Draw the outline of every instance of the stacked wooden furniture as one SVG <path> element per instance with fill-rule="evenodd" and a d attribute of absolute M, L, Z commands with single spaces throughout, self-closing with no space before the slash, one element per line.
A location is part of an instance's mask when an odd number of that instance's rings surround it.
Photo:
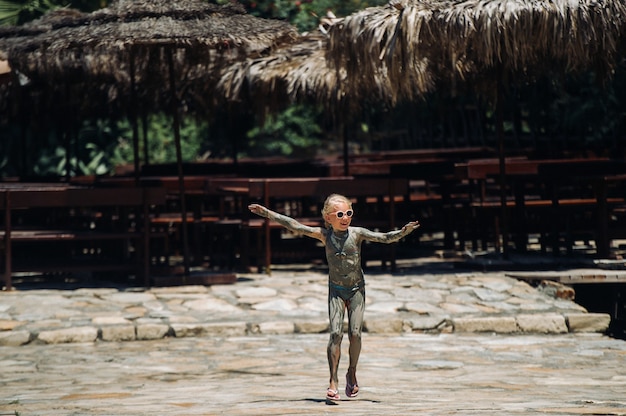
<path fill-rule="evenodd" d="M 0 208 L 4 212 L 2 229 L 3 271 L 4 288 L 12 289 L 12 277 L 14 273 L 102 272 L 131 274 L 143 278 L 144 284 L 148 284 L 151 259 L 150 248 L 153 237 L 149 221 L 151 207 L 163 204 L 165 200 L 165 191 L 161 188 L 130 187 L 126 188 L 101 188 L 43 183 L 5 183 L 0 185 Z"/>
<path fill-rule="evenodd" d="M 608 257 L 610 249 L 610 240 L 618 236 L 609 232 L 612 213 L 624 208 L 626 194 L 622 191 L 624 176 L 618 173 L 626 171 L 624 162 L 603 158 L 529 159 L 523 157 L 506 159 L 505 163 L 506 181 L 503 185 L 500 179 L 500 168 L 498 159 L 479 159 L 457 164 L 456 168 L 458 177 L 472 181 L 476 185 L 470 205 L 471 211 L 470 222 L 475 225 L 472 239 L 475 247 L 480 240 L 484 250 L 489 239 L 497 246 L 508 240 L 502 222 L 502 212 L 506 213 L 507 227 L 517 251 L 526 251 L 530 234 L 538 234 L 542 253 L 550 250 L 557 255 L 563 247 L 568 252 L 572 252 L 574 240 L 595 241 L 597 256 Z M 505 208 L 503 212 L 501 192 L 504 188 Z"/>

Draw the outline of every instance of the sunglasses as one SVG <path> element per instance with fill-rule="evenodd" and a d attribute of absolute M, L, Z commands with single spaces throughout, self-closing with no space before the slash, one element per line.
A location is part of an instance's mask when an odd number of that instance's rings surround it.
<path fill-rule="evenodd" d="M 353 215 L 353 210 L 349 210 L 345 211 L 339 211 L 335 212 L 336 217 L 339 219 L 343 218 L 344 216 L 344 215 L 349 218 L 351 218 Z"/>

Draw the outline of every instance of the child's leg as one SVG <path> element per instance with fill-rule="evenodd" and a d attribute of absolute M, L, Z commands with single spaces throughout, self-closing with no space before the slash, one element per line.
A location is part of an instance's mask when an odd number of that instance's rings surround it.
<path fill-rule="evenodd" d="M 349 367 L 347 377 L 347 383 L 351 385 L 355 386 L 352 390 L 355 394 L 358 390 L 358 385 L 356 377 L 356 369 L 360 355 L 361 349 L 361 337 L 364 317 L 365 301 L 365 289 L 361 288 L 351 297 L 347 305 L 349 325 L 349 340 L 350 344 L 349 349 Z"/>
<path fill-rule="evenodd" d="M 330 388 L 336 390 L 338 383 L 338 369 L 341 352 L 341 345 L 343 334 L 343 323 L 345 311 L 345 303 L 337 291 L 331 288 L 329 291 L 329 306 L 330 336 L 327 348 L 327 354 L 330 373 Z"/>

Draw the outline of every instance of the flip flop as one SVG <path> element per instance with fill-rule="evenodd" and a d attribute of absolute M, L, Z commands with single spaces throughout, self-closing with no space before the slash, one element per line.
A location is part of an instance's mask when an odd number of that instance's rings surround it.
<path fill-rule="evenodd" d="M 358 384 L 350 384 L 348 377 L 348 374 L 346 374 L 346 385 L 345 392 L 347 397 L 352 398 L 356 397 L 358 396 Z M 355 387 L 357 388 L 357 392 L 354 392 Z"/>
<path fill-rule="evenodd" d="M 327 389 L 326 398 L 328 400 L 335 401 L 339 401 L 340 399 L 340 397 L 337 390 L 334 390 L 329 388 Z"/>

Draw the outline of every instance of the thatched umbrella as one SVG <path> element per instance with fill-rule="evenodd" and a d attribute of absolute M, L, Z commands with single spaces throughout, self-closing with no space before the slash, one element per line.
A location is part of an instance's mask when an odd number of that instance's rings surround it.
<path fill-rule="evenodd" d="M 368 8 L 350 15 L 331 27 L 328 54 L 332 62 L 347 69 L 351 83 L 369 79 L 383 71 L 393 78 L 391 82 L 400 94 L 404 91 L 410 94 L 420 82 L 419 66 L 428 61 L 442 71 L 438 80 L 446 82 L 453 79 L 484 78 L 485 74 L 508 73 L 516 75 L 558 74 L 580 69 L 592 68 L 605 74 L 614 67 L 626 16 L 626 4 L 623 0 L 599 2 L 595 0 L 492 0 L 438 1 L 393 0 L 386 6 Z"/>
<path fill-rule="evenodd" d="M 440 85 L 453 90 L 457 81 L 472 80 L 483 94 L 492 95 L 496 108 L 502 190 L 501 196 L 504 248 L 506 255 L 506 209 L 504 189 L 505 177 L 505 158 L 501 108 L 504 78 L 531 77 L 539 75 L 559 76 L 576 70 L 593 69 L 600 76 L 610 75 L 618 56 L 626 15 L 626 2 L 622 0 L 599 1 L 595 0 L 495 0 L 437 1 L 394 0 L 386 6 L 369 8 L 347 17 L 341 22 L 331 27 L 328 56 L 335 65 L 347 69 L 349 82 L 359 84 L 366 83 L 379 73 L 386 72 L 392 79 L 391 84 L 400 95 L 406 93 L 409 100 L 420 75 L 415 66 L 427 59 L 438 69 Z"/>
<path fill-rule="evenodd" d="M 285 104 L 306 101 L 328 103 L 334 107 L 343 103 L 350 111 L 358 111 L 364 106 L 364 102 L 377 102 L 381 100 L 390 105 L 395 105 L 398 100 L 398 91 L 390 89 L 389 78 L 375 74 L 371 85 L 353 84 L 347 85 L 348 78 L 345 68 L 337 68 L 329 64 L 326 56 L 328 37 L 319 31 L 301 34 L 293 43 L 278 48 L 269 55 L 258 58 L 250 58 L 236 63 L 223 71 L 218 86 L 229 100 L 262 100 L 259 104 L 267 106 L 271 109 Z M 420 68 L 420 83 L 417 87 L 418 94 L 422 95 L 430 91 L 434 86 L 433 74 L 424 62 Z"/>
<path fill-rule="evenodd" d="M 208 67 L 221 66 L 254 54 L 262 54 L 269 48 L 282 42 L 291 41 L 296 34 L 295 28 L 285 22 L 257 18 L 247 14 L 240 4 L 231 3 L 221 6 L 199 0 L 170 1 L 164 0 L 118 0 L 109 7 L 87 14 L 72 10 L 63 9 L 48 13 L 43 18 L 25 25 L 0 29 L 0 49 L 5 51 L 13 67 L 31 77 L 52 80 L 66 80 L 68 71 L 76 76 L 90 80 L 98 76 L 114 76 L 117 82 L 129 82 L 131 75 L 129 68 L 131 54 L 135 61 L 135 74 L 138 83 L 167 72 L 168 66 L 163 51 L 169 49 L 176 51 L 176 61 L 184 66 L 185 71 L 193 65 L 202 65 Z"/>
<path fill-rule="evenodd" d="M 327 112 L 339 122 L 343 122 L 373 103 L 393 106 L 399 101 L 399 94 L 390 84 L 390 78 L 378 73 L 372 76 L 372 82 L 365 84 L 350 83 L 345 69 L 331 65 L 326 56 L 328 36 L 321 31 L 316 30 L 299 36 L 293 43 L 278 48 L 267 56 L 256 58 L 248 58 L 224 69 L 218 85 L 219 92 L 231 101 L 252 103 L 259 113 L 275 112 L 289 104 L 306 102 L 323 103 Z M 425 61 L 419 68 L 421 82 L 414 89 L 417 95 L 422 96 L 434 88 L 434 75 Z M 349 175 L 347 148 L 347 135 L 343 132 L 344 174 Z"/>
<path fill-rule="evenodd" d="M 298 36 L 293 43 L 277 48 L 266 56 L 247 58 L 223 69 L 217 87 L 217 94 L 224 97 L 233 108 L 245 106 L 263 118 L 269 114 L 280 111 L 297 102 L 308 101 L 318 97 L 325 102 L 334 103 L 341 100 L 341 92 L 337 90 L 337 73 L 328 71 L 325 62 L 323 45 L 325 40 L 317 35 L 302 34 Z M 237 164 L 236 142 L 233 158 Z"/>
<path fill-rule="evenodd" d="M 185 274 L 189 274 L 187 240 L 187 227 L 180 139 L 179 116 L 180 99 L 192 91 L 201 91 L 210 98 L 202 102 L 190 103 L 197 105 L 213 105 L 211 94 L 216 78 L 212 76 L 218 68 L 250 55 L 262 55 L 273 47 L 292 40 L 297 33 L 294 27 L 284 22 L 257 18 L 245 13 L 243 7 L 237 4 L 217 5 L 198 0 L 171 1 L 167 0 L 118 1 L 109 7 L 87 14 L 78 13 L 58 14 L 22 28 L 14 28 L 13 32 L 0 31 L 0 50 L 5 51 L 11 67 L 37 82 L 72 84 L 78 81 L 100 85 L 120 84 L 123 91 L 130 91 L 127 109 L 132 112 L 131 119 L 136 120 L 135 108 L 139 105 L 149 106 L 149 110 L 171 110 L 173 119 L 180 189 L 185 259 Z M 134 121 L 135 170 L 138 171 L 137 129 Z"/>
<path fill-rule="evenodd" d="M 130 88 L 134 85 L 135 97 L 143 107 L 153 111 L 169 110 L 172 99 L 167 85 L 170 51 L 176 66 L 177 94 L 193 107 L 211 105 L 211 100 L 199 100 L 200 94 L 211 97 L 215 70 L 247 56 L 259 56 L 275 45 L 291 41 L 296 35 L 295 28 L 283 22 L 256 18 L 246 14 L 241 6 L 233 4 L 219 6 L 198 0 L 172 2 L 163 0 L 131 1 L 120 0 L 110 7 L 86 14 L 73 10 L 54 11 L 27 25 L 0 29 L 0 50 L 4 50 L 13 68 L 30 78 L 33 83 L 62 86 L 68 83 L 110 88 L 110 102 L 122 102 L 127 106 Z"/>

